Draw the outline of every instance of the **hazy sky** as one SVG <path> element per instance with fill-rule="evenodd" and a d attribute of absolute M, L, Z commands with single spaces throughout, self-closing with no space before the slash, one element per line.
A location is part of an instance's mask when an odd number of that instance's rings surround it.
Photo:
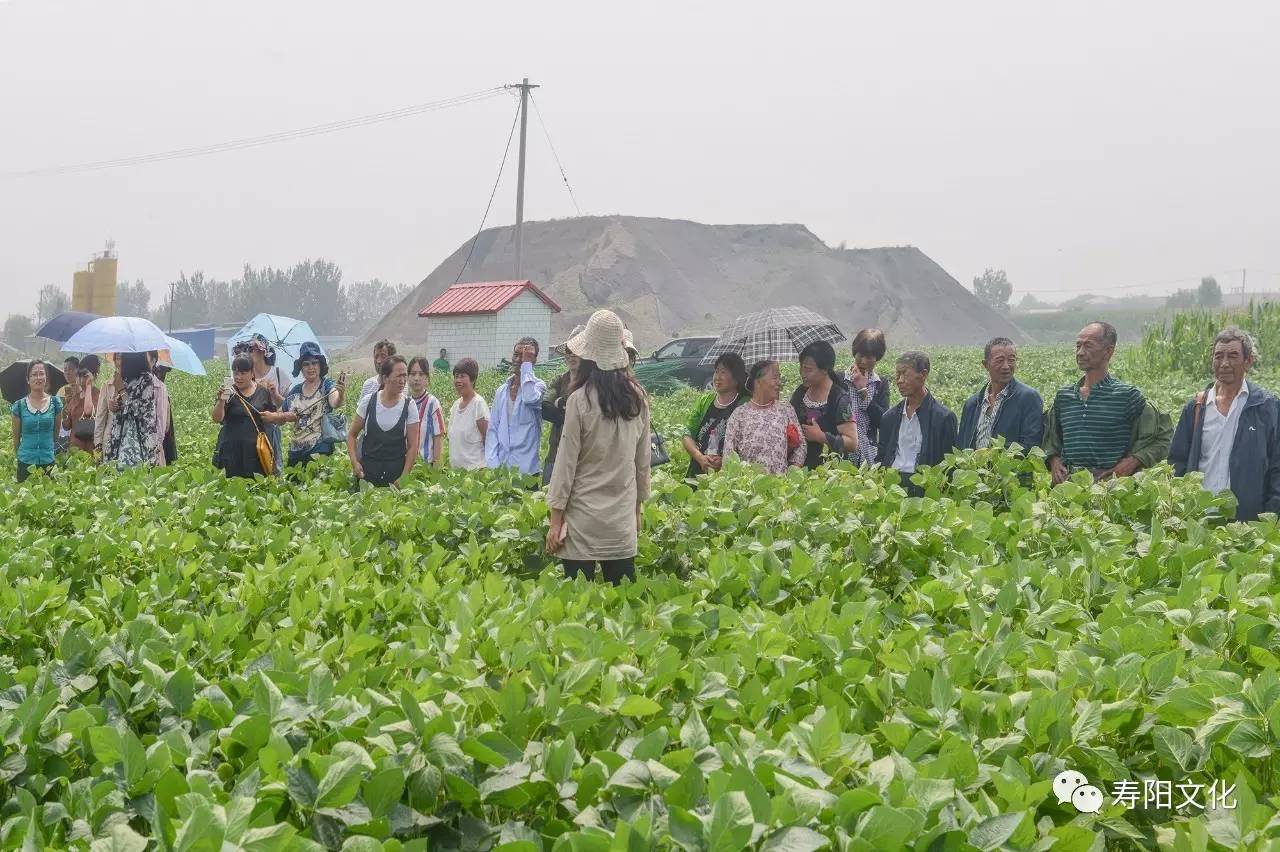
<path fill-rule="evenodd" d="M 1273 2 L 1008 3 L 505 3 L 117 0 L 0 0 L 0 173 L 123 157 L 282 131 L 455 96 L 528 77 L 584 213 L 660 216 L 716 223 L 801 222 L 833 246 L 917 245 L 965 284 L 987 266 L 1006 268 L 1016 292 L 1070 290 L 1165 292 L 1215 272 L 1225 288 L 1238 285 L 1240 268 L 1248 266 L 1250 288 L 1280 289 L 1280 50 L 1280 5 Z M 346 278 L 415 283 L 475 232 L 514 113 L 505 96 L 371 127 L 227 154 L 69 176 L 0 180 L 0 312 L 31 309 L 40 284 L 70 285 L 71 274 L 110 236 L 117 241 L 122 279 L 143 278 L 156 295 L 182 271 L 234 278 L 244 263 L 279 266 L 317 255 L 339 263 Z M 531 117 L 526 219 L 574 215 L 540 127 Z M 514 220 L 514 153 L 489 223 Z"/>

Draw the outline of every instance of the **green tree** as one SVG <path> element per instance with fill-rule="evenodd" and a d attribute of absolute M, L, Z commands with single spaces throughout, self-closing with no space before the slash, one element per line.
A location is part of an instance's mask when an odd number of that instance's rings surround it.
<path fill-rule="evenodd" d="M 412 288 L 407 285 L 392 285 L 375 278 L 367 281 L 355 282 L 343 288 L 343 303 L 346 319 L 345 328 L 357 336 L 367 331 L 379 322 L 411 292 Z"/>
<path fill-rule="evenodd" d="M 116 306 L 117 314 L 123 316 L 147 317 L 149 309 L 151 293 L 142 280 L 131 282 L 122 282 L 117 285 Z M 162 329 L 168 326 L 161 324 Z"/>
<path fill-rule="evenodd" d="M 1004 270 L 994 270 L 989 268 L 984 271 L 982 276 L 973 278 L 973 291 L 979 300 L 996 310 L 1008 314 L 1013 289 Z"/>
<path fill-rule="evenodd" d="M 1025 293 L 1018 305 L 1019 310 L 1025 311 L 1045 309 L 1053 306 L 1039 299 L 1033 294 L 1029 293 Z"/>
<path fill-rule="evenodd" d="M 351 323 L 346 313 L 341 282 L 342 272 L 335 264 L 321 259 L 309 259 L 296 265 L 289 271 L 287 283 L 291 304 L 296 305 L 297 316 L 308 321 L 317 333 L 332 333 L 344 330 Z"/>
<path fill-rule="evenodd" d="M 1172 310 L 1189 310 L 1193 309 L 1199 305 L 1199 291 L 1187 288 L 1178 290 L 1166 298 L 1166 307 Z"/>
<path fill-rule="evenodd" d="M 55 285 L 50 284 L 42 287 L 38 293 L 36 316 L 35 320 L 36 324 L 42 324 L 64 312 L 70 310 L 70 299 L 67 292 Z"/>
<path fill-rule="evenodd" d="M 162 328 L 167 328 L 172 303 L 173 328 L 179 328 L 202 324 L 210 322 L 210 285 L 216 282 L 207 282 L 202 271 L 198 271 L 188 277 L 184 272 L 177 281 L 170 284 L 167 294 L 154 318 Z"/>
<path fill-rule="evenodd" d="M 1215 278 L 1211 276 L 1202 277 L 1197 293 L 1197 301 L 1200 307 L 1208 309 L 1214 309 L 1221 306 L 1223 296 L 1221 288 Z"/>
<path fill-rule="evenodd" d="M 36 328 L 34 320 L 31 316 L 23 314 L 10 314 L 4 323 L 2 331 L 4 342 L 19 349 L 24 348 L 28 338 L 34 335 Z"/>

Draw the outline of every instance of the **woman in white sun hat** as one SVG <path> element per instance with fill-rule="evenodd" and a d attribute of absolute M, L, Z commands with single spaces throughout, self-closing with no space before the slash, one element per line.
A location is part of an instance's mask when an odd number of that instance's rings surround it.
<path fill-rule="evenodd" d="M 625 577 L 633 579 L 641 506 L 650 493 L 650 411 L 644 391 L 629 373 L 629 359 L 623 343 L 624 328 L 620 318 L 606 309 L 593 314 L 583 331 L 566 342 L 569 349 L 581 360 L 565 408 L 565 421 L 547 497 L 551 513 L 546 542 L 547 552 L 560 556 L 568 579 L 582 573 L 592 580 L 598 563 L 605 579 L 617 585 Z"/>

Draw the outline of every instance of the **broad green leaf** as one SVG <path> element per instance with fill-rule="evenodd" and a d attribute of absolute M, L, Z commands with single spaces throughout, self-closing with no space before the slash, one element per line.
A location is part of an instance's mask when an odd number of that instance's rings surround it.
<path fill-rule="evenodd" d="M 202 795 L 190 794 L 178 798 L 179 812 L 182 817 L 182 822 L 175 839 L 174 846 L 175 852 L 220 852 L 222 846 L 225 827 L 223 819 L 215 810 L 214 805 Z"/>
<path fill-rule="evenodd" d="M 362 798 L 375 818 L 387 815 L 400 800 L 405 788 L 405 778 L 403 770 L 398 767 L 391 767 L 374 774 L 364 784 Z"/>
<path fill-rule="evenodd" d="M 711 742 L 706 728 L 697 710 L 692 710 L 680 730 L 680 740 L 685 747 L 697 752 L 710 746 Z"/>
<path fill-rule="evenodd" d="M 188 666 L 184 666 L 172 674 L 165 686 L 165 696 L 178 714 L 185 715 L 190 709 L 194 701 L 195 681 L 193 672 Z"/>
<path fill-rule="evenodd" d="M 1157 754 L 1171 766 L 1175 767 L 1185 773 L 1189 773 L 1195 766 L 1195 745 L 1192 736 L 1178 729 L 1165 726 L 1157 726 L 1152 729 L 1152 740 Z"/>
<path fill-rule="evenodd" d="M 919 828 L 919 820 L 909 812 L 887 806 L 880 805 L 871 808 L 862 819 L 858 835 L 875 848 L 891 849 L 901 847 Z"/>
<path fill-rule="evenodd" d="M 830 840 L 823 835 L 808 828 L 796 826 L 779 829 L 769 836 L 762 847 L 762 852 L 813 852 L 831 845 Z"/>
<path fill-rule="evenodd" d="M 639 717 L 648 716 L 659 712 L 663 709 L 661 705 L 649 698 L 641 695 L 632 695 L 624 700 L 618 711 L 619 715 L 630 717 Z"/>
<path fill-rule="evenodd" d="M 1010 839 L 1018 828 L 1024 817 L 1024 813 L 1011 813 L 998 815 L 982 821 L 971 830 L 969 836 L 969 842 L 980 850 L 991 850 L 1000 848 Z"/>
<path fill-rule="evenodd" d="M 751 807 L 745 795 L 741 792 L 733 791 L 717 800 L 713 806 L 705 834 L 710 852 L 734 852 L 745 848 L 752 835 L 754 823 Z"/>
<path fill-rule="evenodd" d="M 94 840 L 90 845 L 91 852 L 144 852 L 147 846 L 146 839 L 132 830 L 127 824 L 113 824 L 109 830 L 106 836 Z"/>
<path fill-rule="evenodd" d="M 351 756 L 342 759 L 329 768 L 317 786 L 316 808 L 340 808 L 350 803 L 356 796 L 359 791 L 362 772 L 362 767 L 358 758 Z"/>
<path fill-rule="evenodd" d="M 111 765 L 120 762 L 123 758 L 124 751 L 119 731 L 111 726 L 100 726 L 87 729 L 88 737 L 90 746 L 96 758 L 104 764 Z"/>

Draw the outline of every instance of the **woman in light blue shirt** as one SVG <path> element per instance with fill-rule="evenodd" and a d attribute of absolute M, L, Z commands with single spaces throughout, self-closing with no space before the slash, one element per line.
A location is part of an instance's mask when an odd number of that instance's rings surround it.
<path fill-rule="evenodd" d="M 54 462 L 55 448 L 54 441 L 63 406 L 62 400 L 48 393 L 48 375 L 45 363 L 37 360 L 32 362 L 27 368 L 28 395 L 11 406 L 13 439 L 17 458 L 17 482 L 26 481 L 32 467 L 42 470 L 47 474 Z"/>

